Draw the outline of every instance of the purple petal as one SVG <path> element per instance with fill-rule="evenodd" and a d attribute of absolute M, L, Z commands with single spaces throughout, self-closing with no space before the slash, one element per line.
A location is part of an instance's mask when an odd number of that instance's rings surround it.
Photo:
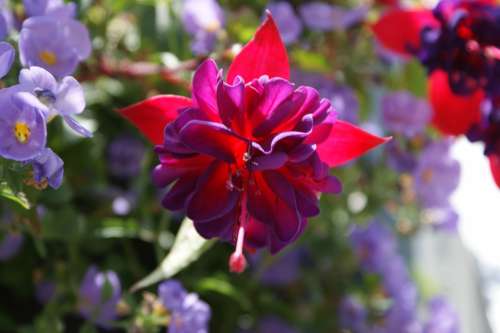
<path fill-rule="evenodd" d="M 15 59 L 15 49 L 8 43 L 4 42 L 0 42 L 0 78 L 3 78 L 10 70 Z"/>
<path fill-rule="evenodd" d="M 53 107 L 62 115 L 67 115 L 67 116 L 81 113 L 85 108 L 85 99 L 83 89 L 77 80 L 72 77 L 64 77 L 60 83 L 57 89 L 56 96 L 56 101 Z"/>
<path fill-rule="evenodd" d="M 68 126 L 74 130 L 74 131 L 83 136 L 89 138 L 93 136 L 92 132 L 89 131 L 82 126 L 73 118 L 69 116 L 63 116 L 63 118 Z"/>

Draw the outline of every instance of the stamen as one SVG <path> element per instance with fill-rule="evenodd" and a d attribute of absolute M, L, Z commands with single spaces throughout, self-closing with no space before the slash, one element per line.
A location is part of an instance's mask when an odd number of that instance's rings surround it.
<path fill-rule="evenodd" d="M 47 65 L 52 66 L 56 64 L 57 62 L 57 57 L 54 52 L 45 50 L 39 53 L 39 57 L 41 61 L 42 61 Z"/>
<path fill-rule="evenodd" d="M 19 143 L 23 144 L 27 143 L 31 135 L 31 131 L 29 127 L 26 123 L 21 121 L 17 121 L 14 126 L 13 131 L 16 138 Z"/>
<path fill-rule="evenodd" d="M 234 273 L 241 273 L 245 270 L 247 265 L 247 261 L 243 253 L 244 242 L 245 234 L 245 229 L 248 222 L 247 200 L 246 192 L 244 190 L 242 194 L 241 205 L 241 213 L 240 218 L 235 250 L 232 254 L 229 259 L 229 270 Z"/>

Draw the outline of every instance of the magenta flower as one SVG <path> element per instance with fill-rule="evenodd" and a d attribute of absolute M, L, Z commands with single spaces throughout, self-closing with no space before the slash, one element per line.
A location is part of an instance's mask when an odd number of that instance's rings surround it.
<path fill-rule="evenodd" d="M 305 86 L 296 87 L 289 80 L 289 68 L 287 54 L 273 19 L 270 14 L 253 38 L 237 56 L 229 69 L 226 82 L 213 60 L 208 60 L 201 64 L 194 75 L 192 99 L 178 96 L 158 96 L 120 111 L 155 143 L 160 162 L 153 172 L 153 182 L 160 187 L 172 185 L 161 203 L 172 211 L 184 211 L 201 235 L 207 238 L 218 237 L 236 244 L 236 250 L 230 258 L 231 271 L 242 271 L 246 265 L 243 248 L 267 248 L 274 254 L 300 236 L 307 224 L 307 219 L 319 213 L 318 194 L 323 193 L 338 193 L 342 190 L 339 180 L 329 174 L 329 168 L 346 162 L 386 141 L 345 122 L 336 119 L 336 113 L 328 100 L 322 99 L 314 88 Z"/>

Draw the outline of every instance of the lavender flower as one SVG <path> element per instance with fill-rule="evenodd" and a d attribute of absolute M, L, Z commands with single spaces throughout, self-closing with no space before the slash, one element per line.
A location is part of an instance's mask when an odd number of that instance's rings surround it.
<path fill-rule="evenodd" d="M 23 235 L 19 233 L 12 232 L 8 232 L 3 235 L 3 238 L 0 233 L 0 262 L 7 261 L 14 257 L 20 250 L 24 240 Z"/>
<path fill-rule="evenodd" d="M 260 322 L 258 328 L 258 333 L 298 333 L 298 331 L 282 320 L 274 316 L 269 316 L 263 318 Z"/>
<path fill-rule="evenodd" d="M 169 280 L 162 283 L 159 287 L 158 293 L 162 303 L 169 311 L 171 315 L 168 331 L 170 333 L 208 333 L 208 325 L 211 315 L 211 311 L 208 304 L 199 299 L 198 295 L 186 291 L 178 281 L 174 280 Z"/>
<path fill-rule="evenodd" d="M 121 286 L 119 278 L 114 271 L 99 272 L 96 267 L 92 266 L 87 271 L 79 289 L 79 311 L 82 316 L 88 320 L 104 328 L 109 328 L 117 316 L 116 308 L 121 296 Z"/>
<path fill-rule="evenodd" d="M 312 30 L 317 31 L 326 31 L 346 29 L 362 21 L 368 13 L 368 7 L 363 6 L 353 9 L 347 9 L 321 2 L 313 1 L 302 5 L 299 10 L 301 16 L 306 26 Z"/>
<path fill-rule="evenodd" d="M 424 208 L 436 208 L 449 206 L 449 197 L 455 190 L 459 184 L 460 172 L 460 166 L 458 162 L 450 156 L 450 148 L 451 142 L 447 141 L 440 141 L 431 144 L 424 149 L 420 154 L 417 167 L 414 173 L 415 185 L 415 190 L 418 200 Z"/>
<path fill-rule="evenodd" d="M 429 302 L 428 306 L 430 317 L 424 328 L 424 333 L 459 333 L 459 319 L 456 312 L 453 308 L 444 298 L 440 297 L 436 297 Z"/>
<path fill-rule="evenodd" d="M 367 331 L 366 326 L 367 312 L 364 306 L 356 299 L 352 297 L 347 297 L 342 300 L 340 305 L 339 312 L 339 318 L 340 324 L 342 329 L 346 329 L 350 330 L 355 333 L 361 333 Z"/>
<path fill-rule="evenodd" d="M 109 170 L 112 176 L 125 180 L 134 178 L 140 173 L 145 152 L 145 147 L 140 141 L 130 136 L 120 136 L 112 141 L 108 149 L 108 164 Z"/>
<path fill-rule="evenodd" d="M 10 70 L 15 59 L 15 51 L 13 47 L 8 43 L 4 42 L 0 42 L 0 78 L 3 78 Z"/>
<path fill-rule="evenodd" d="M 45 148 L 31 163 L 33 167 L 33 175 L 34 180 L 38 183 L 47 182 L 52 188 L 56 189 L 60 187 L 62 183 L 64 171 L 63 167 L 64 163 L 62 159 L 58 156 L 49 148 Z"/>
<path fill-rule="evenodd" d="M 84 25 L 77 21 L 72 19 L 49 16 L 36 16 L 28 19 L 24 22 L 20 33 L 19 44 L 20 57 L 22 65 L 26 67 L 37 66 L 44 68 L 55 76 L 60 78 L 73 73 L 81 61 L 89 57 L 91 52 L 91 44 L 88 31 Z"/>
<path fill-rule="evenodd" d="M 278 2 L 273 2 L 268 5 L 267 8 L 272 14 L 276 23 L 277 23 L 282 39 L 285 44 L 290 44 L 296 41 L 300 35 L 302 31 L 303 26 L 301 21 L 295 12 L 292 6 L 288 2 L 284 1 L 276 1 Z"/>
<path fill-rule="evenodd" d="M 47 280 L 43 280 L 38 282 L 37 282 L 35 286 L 35 294 L 37 301 L 41 304 L 46 304 L 50 302 L 55 295 L 56 291 L 56 286 L 54 282 Z"/>
<path fill-rule="evenodd" d="M 385 148 L 385 151 L 387 155 L 387 162 L 389 166 L 396 171 L 400 173 L 408 172 L 412 173 L 415 168 L 417 163 L 416 157 L 410 152 L 404 149 L 398 141 L 393 140 L 387 144 Z"/>
<path fill-rule="evenodd" d="M 411 138 L 422 133 L 425 129 L 431 118 L 431 110 L 428 104 L 425 100 L 416 98 L 408 92 L 404 91 L 399 91 L 386 94 L 382 100 L 382 116 L 384 125 L 387 130 L 404 135 L 406 137 Z"/>
<path fill-rule="evenodd" d="M 59 17 L 72 18 L 76 16 L 76 4 L 72 2 L 66 3 L 62 0 L 23 0 L 23 2 L 27 16 L 29 17 L 38 16 L 50 16 Z"/>
<path fill-rule="evenodd" d="M 213 49 L 216 41 L 216 36 L 219 31 L 224 25 L 224 15 L 223 10 L 215 0 L 187 0 L 183 2 L 182 15 L 182 21 L 185 28 L 192 38 L 192 43 L 191 47 L 194 54 L 199 55 L 209 54 Z"/>
<path fill-rule="evenodd" d="M 92 133 L 80 125 L 72 116 L 82 113 L 86 107 L 83 89 L 76 79 L 69 76 L 65 77 L 58 83 L 51 73 L 40 67 L 34 66 L 20 71 L 19 81 L 22 89 L 31 93 L 39 99 L 46 107 L 46 114 L 49 119 L 57 115 L 62 116 L 67 125 L 71 127 L 77 133 L 85 137 L 91 137 Z"/>
<path fill-rule="evenodd" d="M 43 111 L 44 107 L 38 100 L 28 93 L 20 92 L 18 86 L 0 90 L 0 104 L 2 108 L 0 115 L 0 156 L 17 161 L 26 161 L 34 158 L 44 150 L 45 146 L 47 133 L 45 120 Z"/>
<path fill-rule="evenodd" d="M 289 284 L 297 280 L 300 275 L 301 269 L 301 262 L 305 254 L 303 249 L 295 249 L 287 253 L 280 257 L 267 268 L 261 276 L 261 280 L 264 284 L 276 286 Z"/>

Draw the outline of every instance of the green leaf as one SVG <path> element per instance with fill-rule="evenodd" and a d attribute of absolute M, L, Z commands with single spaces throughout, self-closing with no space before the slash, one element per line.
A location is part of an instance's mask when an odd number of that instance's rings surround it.
<path fill-rule="evenodd" d="M 31 206 L 24 192 L 14 192 L 11 188 L 7 183 L 0 183 L 0 196 L 15 202 L 21 206 L 26 209 L 30 209 L 32 207 Z"/>
<path fill-rule="evenodd" d="M 159 266 L 150 274 L 140 281 L 135 284 L 131 289 L 132 292 L 145 288 L 164 279 L 168 279 L 187 267 L 201 256 L 213 243 L 213 241 L 209 241 L 201 237 L 197 232 L 192 221 L 186 218 L 182 223 L 181 227 L 178 232 L 171 250 Z"/>

